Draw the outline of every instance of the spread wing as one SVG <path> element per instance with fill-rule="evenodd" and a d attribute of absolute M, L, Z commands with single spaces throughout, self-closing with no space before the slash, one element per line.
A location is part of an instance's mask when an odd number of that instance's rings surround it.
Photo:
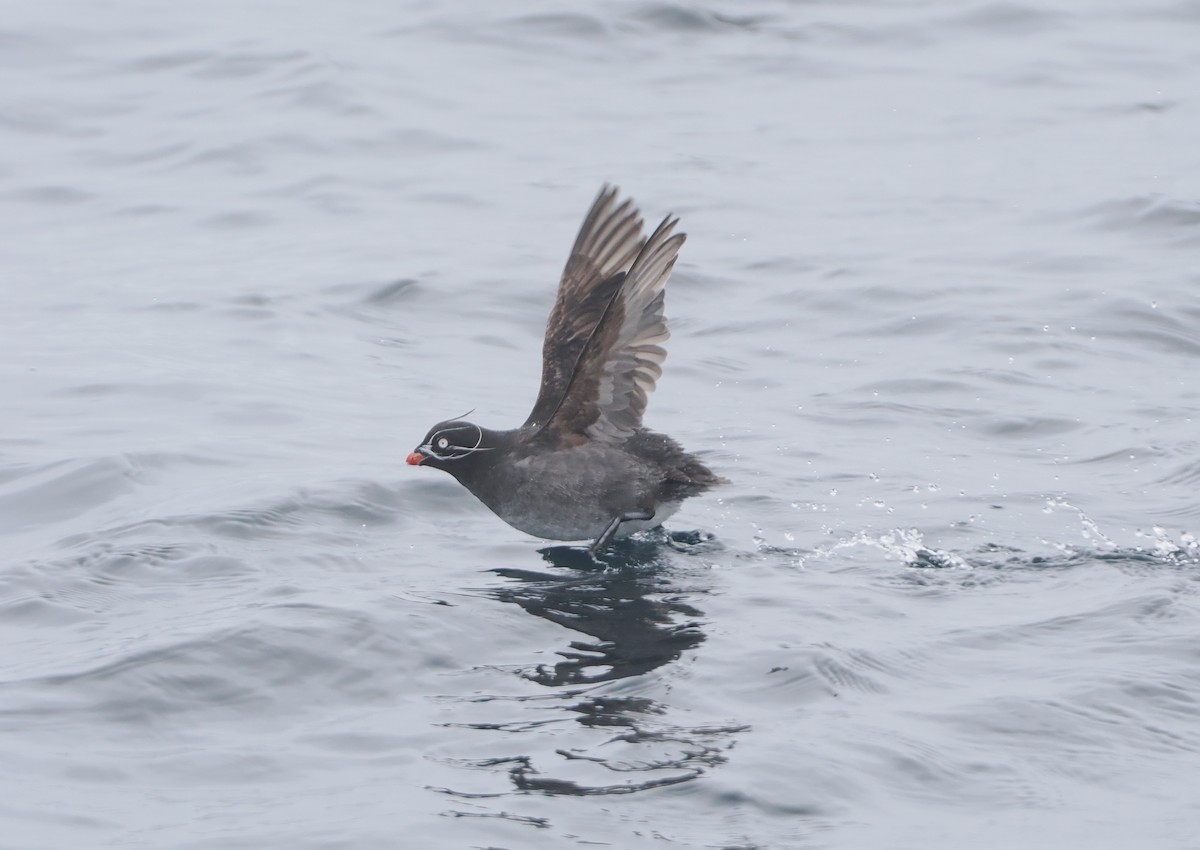
<path fill-rule="evenodd" d="M 556 300 L 548 319 L 543 350 L 543 372 L 538 398 L 525 426 L 540 429 L 547 425 L 558 409 L 567 391 L 581 355 L 619 289 L 624 275 L 643 245 L 642 218 L 630 200 L 617 204 L 618 188 L 605 185 L 597 196 L 584 220 L 563 272 Z"/>
<path fill-rule="evenodd" d="M 612 268 L 612 274 L 597 276 L 584 288 L 567 287 L 572 265 L 570 261 L 547 330 L 542 390 L 527 425 L 554 431 L 560 442 L 577 443 L 586 437 L 611 442 L 622 441 L 640 426 L 649 395 L 653 390 L 666 354 L 661 345 L 670 336 L 663 313 L 664 289 L 685 236 L 672 233 L 678 220 L 667 217 L 644 244 L 638 239 L 630 244 L 630 258 Z M 604 202 L 611 205 L 615 190 L 602 191 L 592 213 Z M 562 357 L 561 338 L 569 338 L 568 357 L 555 363 L 551 360 Z M 577 249 L 594 218 L 590 212 L 577 243 Z M 562 326 L 580 332 L 575 336 L 560 334 Z"/>

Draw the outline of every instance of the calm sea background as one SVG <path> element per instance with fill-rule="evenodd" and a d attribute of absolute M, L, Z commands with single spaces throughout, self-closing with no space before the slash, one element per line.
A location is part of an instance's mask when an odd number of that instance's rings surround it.
<path fill-rule="evenodd" d="M 0 38 L 0 848 L 879 848 L 1200 848 L 1200 3 L 1195 0 L 457 3 L 5 0 Z M 671 353 L 645 422 L 677 438 L 734 483 L 688 504 L 670 523 L 674 538 L 620 546 L 604 570 L 506 527 L 445 475 L 402 462 L 432 422 L 465 412 L 492 428 L 522 422 L 537 392 L 542 327 L 578 223 L 604 180 L 635 196 L 651 223 L 673 210 L 690 236 L 667 293 Z"/>

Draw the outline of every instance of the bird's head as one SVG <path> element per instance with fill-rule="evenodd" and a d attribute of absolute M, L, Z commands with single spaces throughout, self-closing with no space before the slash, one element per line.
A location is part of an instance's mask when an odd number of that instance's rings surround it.
<path fill-rule="evenodd" d="M 409 465 L 423 465 L 445 470 L 454 473 L 474 465 L 473 461 L 499 447 L 493 432 L 464 420 L 448 420 L 433 426 L 418 446 L 407 456 L 406 461 Z"/>

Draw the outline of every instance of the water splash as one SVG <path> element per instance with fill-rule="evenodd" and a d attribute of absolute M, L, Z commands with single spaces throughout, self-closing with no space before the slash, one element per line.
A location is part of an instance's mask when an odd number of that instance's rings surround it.
<path fill-rule="evenodd" d="M 1159 526 L 1154 526 L 1149 534 L 1138 529 L 1135 533 L 1140 538 L 1149 538 L 1152 544 L 1150 548 L 1144 550 L 1165 561 L 1181 564 L 1200 564 L 1200 540 L 1194 534 L 1184 531 L 1180 533 L 1178 540 L 1174 539 L 1167 530 Z"/>
<path fill-rule="evenodd" d="M 1200 563 L 1200 540 L 1193 533 L 1181 530 L 1177 539 L 1163 527 L 1154 525 L 1149 533 L 1139 529 L 1134 534 L 1139 538 L 1148 540 L 1150 545 L 1134 547 L 1133 552 L 1150 555 L 1164 563 L 1181 564 L 1191 564 Z M 1068 502 L 1062 497 L 1054 497 L 1046 499 L 1045 513 L 1052 513 L 1063 508 L 1074 513 L 1080 521 L 1080 534 L 1085 540 L 1110 553 L 1130 552 L 1129 548 L 1121 546 L 1110 538 L 1091 517 L 1078 507 Z M 1042 540 L 1065 554 L 1080 554 L 1081 550 L 1074 544 Z"/>
<path fill-rule="evenodd" d="M 1066 501 L 1065 497 L 1051 497 L 1046 499 L 1046 505 L 1043 512 L 1048 514 L 1061 509 L 1069 510 L 1076 514 L 1081 524 L 1081 536 L 1087 540 L 1111 551 L 1119 550 L 1119 545 L 1110 538 L 1100 529 L 1099 525 L 1080 508 Z M 1075 548 L 1070 544 L 1066 543 L 1043 540 L 1044 543 L 1065 552 L 1071 552 Z"/>
<path fill-rule="evenodd" d="M 926 545 L 921 531 L 915 528 L 889 530 L 876 536 L 864 530 L 828 546 L 818 547 L 813 553 L 814 557 L 822 559 L 832 558 L 839 551 L 862 546 L 882 551 L 889 559 L 899 560 L 911 567 L 926 567 L 971 569 L 971 565 L 960 556 L 952 552 L 937 549 Z"/>

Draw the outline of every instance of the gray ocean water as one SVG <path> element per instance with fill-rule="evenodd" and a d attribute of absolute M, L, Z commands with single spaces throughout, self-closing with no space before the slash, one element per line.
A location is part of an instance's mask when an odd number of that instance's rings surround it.
<path fill-rule="evenodd" d="M 84 848 L 1200 848 L 1200 3 L 1193 0 L 499 3 L 5 2 L 0 30 L 0 849 Z M 673 210 L 689 237 L 668 291 L 669 359 L 646 418 L 733 481 L 672 518 L 673 539 L 624 544 L 601 570 L 505 526 L 444 474 L 403 464 L 430 424 L 465 411 L 492 428 L 520 424 L 537 394 L 542 327 L 579 221 L 604 180 L 635 196 L 651 223 Z"/>

